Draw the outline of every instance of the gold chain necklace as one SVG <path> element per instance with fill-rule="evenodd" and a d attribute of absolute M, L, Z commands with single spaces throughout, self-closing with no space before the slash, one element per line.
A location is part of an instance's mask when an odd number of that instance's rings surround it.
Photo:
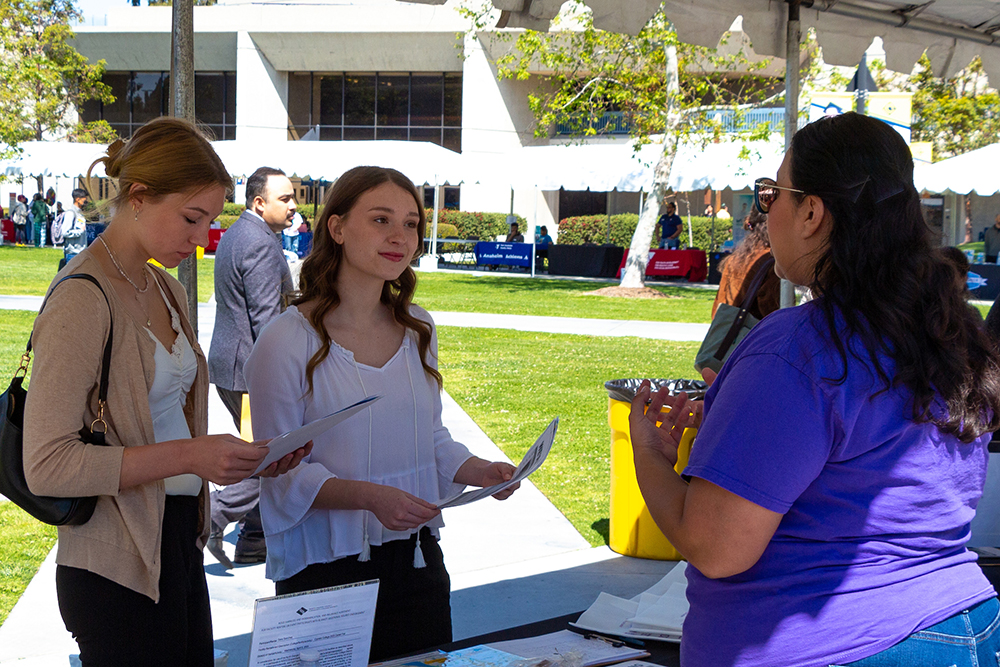
<path fill-rule="evenodd" d="M 144 287 L 140 289 L 131 279 L 124 270 L 117 260 L 114 254 L 104 239 L 102 234 L 97 237 L 105 248 L 111 260 L 118 271 L 135 290 L 135 299 L 146 318 L 146 326 L 151 327 L 151 321 L 148 312 L 139 298 L 139 294 L 145 294 L 149 287 L 149 277 L 144 265 L 142 270 L 145 281 Z"/>

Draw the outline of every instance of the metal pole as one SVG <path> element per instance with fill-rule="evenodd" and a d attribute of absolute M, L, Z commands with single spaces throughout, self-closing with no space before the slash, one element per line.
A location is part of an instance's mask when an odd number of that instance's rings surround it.
<path fill-rule="evenodd" d="M 441 187 L 435 183 L 434 190 L 434 208 L 432 222 L 431 254 L 436 264 L 437 258 L 437 242 L 440 201 Z"/>
<path fill-rule="evenodd" d="M 174 0 L 172 6 L 172 27 L 170 83 L 171 89 L 169 111 L 171 116 L 185 119 L 193 122 L 195 118 L 194 107 L 194 46 L 193 23 L 193 0 Z M 198 295 L 197 272 L 197 252 L 182 261 L 178 268 L 178 279 L 184 287 L 187 295 L 189 320 L 196 336 L 198 331 Z"/>
<path fill-rule="evenodd" d="M 799 48 L 801 36 L 800 31 L 799 0 L 789 0 L 788 4 L 789 8 L 786 35 L 786 82 L 785 105 L 785 151 L 789 151 L 798 123 L 799 71 Z M 782 279 L 780 287 L 780 304 L 782 308 L 793 307 L 795 303 L 795 293 L 794 286 L 788 280 Z"/>

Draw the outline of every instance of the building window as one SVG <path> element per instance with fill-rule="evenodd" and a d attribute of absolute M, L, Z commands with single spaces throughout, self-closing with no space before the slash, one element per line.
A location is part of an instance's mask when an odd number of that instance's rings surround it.
<path fill-rule="evenodd" d="M 428 141 L 461 152 L 462 77 L 460 73 L 290 73 L 288 87 L 289 140 L 298 140 L 318 133 L 318 140 L 383 140 Z"/>
<path fill-rule="evenodd" d="M 122 138 L 128 138 L 142 125 L 152 119 L 169 114 L 169 72 L 107 72 L 102 80 L 111 87 L 115 100 L 112 104 L 103 104 L 97 101 L 85 102 L 80 112 L 81 118 L 85 123 L 105 119 Z M 236 72 L 196 72 L 195 77 L 195 116 L 197 121 L 208 129 L 215 140 L 230 140 L 236 138 Z"/>

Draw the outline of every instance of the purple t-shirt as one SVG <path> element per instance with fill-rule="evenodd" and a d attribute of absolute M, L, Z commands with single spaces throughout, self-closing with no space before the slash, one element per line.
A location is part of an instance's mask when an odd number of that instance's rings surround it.
<path fill-rule="evenodd" d="M 835 348 L 816 331 L 824 320 L 816 302 L 770 314 L 739 345 L 705 398 L 705 416 L 684 474 L 702 478 L 785 517 L 758 562 L 740 575 L 711 581 L 691 566 L 687 569 L 690 610 L 683 627 L 682 664 L 687 667 L 842 664 L 872 655 L 995 594 L 965 545 L 985 481 L 988 434 L 971 444 L 963 444 L 930 424 L 911 421 L 910 393 L 898 388 L 874 395 L 882 386 L 868 366 L 849 354 L 847 378 L 841 385 L 825 379 L 841 377 L 844 368 Z M 883 367 L 892 375 L 892 364 L 887 360 Z"/>

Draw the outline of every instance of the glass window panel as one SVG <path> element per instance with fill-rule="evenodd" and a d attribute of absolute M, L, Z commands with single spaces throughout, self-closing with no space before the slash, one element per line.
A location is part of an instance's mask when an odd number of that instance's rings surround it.
<path fill-rule="evenodd" d="M 434 143 L 438 145 L 442 145 L 442 134 L 440 129 L 410 128 L 410 141 L 425 141 Z"/>
<path fill-rule="evenodd" d="M 101 102 L 98 100 L 86 100 L 81 105 L 79 110 L 81 123 L 82 122 L 86 123 L 101 120 Z"/>
<path fill-rule="evenodd" d="M 377 126 L 406 126 L 409 121 L 409 75 L 380 75 L 378 77 Z"/>
<path fill-rule="evenodd" d="M 460 127 L 462 115 L 462 78 L 461 74 L 445 74 L 444 89 L 444 126 Z"/>
<path fill-rule="evenodd" d="M 390 128 L 378 127 L 376 131 L 376 140 L 394 140 L 405 141 L 408 139 L 407 134 L 407 128 L 403 127 Z"/>
<path fill-rule="evenodd" d="M 102 109 L 103 119 L 111 123 L 130 123 L 129 88 L 131 75 L 127 72 L 122 73 L 106 73 L 103 78 L 103 82 L 110 86 L 115 99 L 112 103 L 104 104 Z M 128 130 L 121 136 L 129 136 Z"/>
<path fill-rule="evenodd" d="M 338 141 L 343 139 L 341 127 L 320 127 L 320 140 L 323 141 L 331 140 Z"/>
<path fill-rule="evenodd" d="M 226 125 L 224 128 L 224 140 L 236 140 L 236 130 L 235 125 Z"/>
<path fill-rule="evenodd" d="M 110 124 L 120 138 L 126 139 L 131 136 L 131 132 L 130 125 L 126 123 L 112 123 Z"/>
<path fill-rule="evenodd" d="M 414 126 L 438 126 L 442 125 L 443 101 L 443 76 L 413 75 L 411 83 L 410 124 Z"/>
<path fill-rule="evenodd" d="M 344 101 L 343 97 L 344 75 L 318 75 L 319 83 L 319 124 L 324 125 L 338 126 L 344 123 L 342 115 Z"/>
<path fill-rule="evenodd" d="M 208 125 L 220 125 L 224 123 L 225 107 L 225 84 L 224 75 L 220 73 L 206 74 L 196 74 L 194 84 L 195 108 L 195 116 L 197 121 Z"/>
<path fill-rule="evenodd" d="M 291 73 L 288 78 L 288 99 L 287 103 L 289 124 L 297 128 L 308 127 L 311 122 L 310 114 L 311 112 L 312 78 L 311 74 L 299 74 Z M 303 133 L 299 130 L 299 136 Z"/>
<path fill-rule="evenodd" d="M 135 73 L 132 82 L 132 91 L 131 95 L 132 107 L 132 123 L 138 125 L 163 115 L 164 87 L 164 76 L 160 73 Z"/>
<path fill-rule="evenodd" d="M 225 107 L 225 122 L 231 125 L 235 125 L 236 121 L 236 104 L 237 78 L 235 72 L 225 73 L 226 98 Z"/>
<path fill-rule="evenodd" d="M 451 210 L 460 210 L 460 187 L 444 187 L 444 208 Z"/>
<path fill-rule="evenodd" d="M 375 90 L 376 77 L 372 75 L 344 74 L 344 125 L 367 126 L 375 126 Z"/>
<path fill-rule="evenodd" d="M 433 205 L 434 195 L 434 187 L 423 187 L 423 192 L 424 208 L 432 211 L 434 207 Z M 428 231 L 431 226 L 431 221 L 428 221 Z"/>
<path fill-rule="evenodd" d="M 344 140 L 373 140 L 375 139 L 373 127 L 344 127 Z"/>
<path fill-rule="evenodd" d="M 445 129 L 443 132 L 444 135 L 443 146 L 456 152 L 461 152 L 461 129 Z"/>

